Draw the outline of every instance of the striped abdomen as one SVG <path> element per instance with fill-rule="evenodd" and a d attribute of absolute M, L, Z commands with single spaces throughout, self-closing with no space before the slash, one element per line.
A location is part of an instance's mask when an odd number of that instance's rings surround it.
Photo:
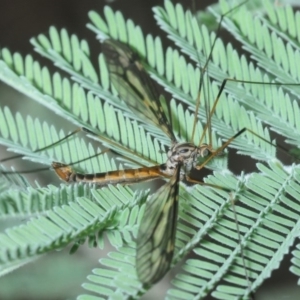
<path fill-rule="evenodd" d="M 150 180 L 161 177 L 171 177 L 165 171 L 166 167 L 165 164 L 160 165 L 151 167 L 145 167 L 134 169 L 119 170 L 100 173 L 88 174 L 83 174 L 77 173 L 69 166 L 61 163 L 53 162 L 52 165 L 53 168 L 59 177 L 63 180 L 67 182 L 79 182 L 94 183 L 100 186 L 110 184 L 129 184 L 144 181 Z"/>

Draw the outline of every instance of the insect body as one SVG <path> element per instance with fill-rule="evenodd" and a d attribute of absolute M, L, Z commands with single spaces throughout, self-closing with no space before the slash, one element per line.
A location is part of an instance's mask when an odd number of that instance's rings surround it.
<path fill-rule="evenodd" d="M 189 171 L 197 166 L 198 157 L 205 157 L 212 151 L 209 145 L 205 144 L 200 147 L 196 147 L 195 145 L 188 143 L 175 143 L 168 152 L 168 158 L 166 163 L 157 166 L 149 167 L 145 167 L 134 169 L 119 170 L 107 172 L 90 174 L 81 174 L 73 171 L 71 167 L 62 163 L 54 162 L 52 165 L 59 177 L 67 182 L 88 182 L 97 184 L 99 186 L 110 184 L 127 184 L 150 180 L 162 177 L 170 177 L 174 175 L 179 165 L 183 165 L 185 171 Z M 181 181 L 185 176 L 185 172 L 181 170 L 180 175 Z"/>
<path fill-rule="evenodd" d="M 105 40 L 103 44 L 103 51 L 108 67 L 111 80 L 121 97 L 132 110 L 140 116 L 162 129 L 167 136 L 171 139 L 172 145 L 167 154 L 167 161 L 163 164 L 157 166 L 113 171 L 105 173 L 87 174 L 80 174 L 75 172 L 67 165 L 55 162 L 52 165 L 59 177 L 68 182 L 90 182 L 101 186 L 109 184 L 130 184 L 162 177 L 171 178 L 147 201 L 144 217 L 139 229 L 137 240 L 137 253 L 136 257 L 137 273 L 140 280 L 146 285 L 154 284 L 162 278 L 169 269 L 173 257 L 178 206 L 178 199 L 179 181 L 183 179 L 189 180 L 188 174 L 193 168 L 197 167 L 198 159 L 217 154 L 219 150 L 213 150 L 210 145 L 204 144 L 198 147 L 190 143 L 178 143 L 165 114 L 158 99 L 158 95 L 151 80 L 134 53 L 123 43 L 113 40 Z"/>

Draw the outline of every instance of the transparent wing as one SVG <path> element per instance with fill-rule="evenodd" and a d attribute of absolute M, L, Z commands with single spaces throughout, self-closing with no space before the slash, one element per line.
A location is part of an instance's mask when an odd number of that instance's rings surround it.
<path fill-rule="evenodd" d="M 122 99 L 132 111 L 136 113 L 142 119 L 146 118 L 152 123 L 164 131 L 174 144 L 176 140 L 170 125 L 161 105 L 159 99 L 159 95 L 151 79 L 139 61 L 137 54 L 132 51 L 128 46 L 118 41 L 108 39 L 103 42 L 102 48 L 109 72 L 111 81 Z"/>
<path fill-rule="evenodd" d="M 178 209 L 178 194 L 180 175 L 180 167 L 179 165 L 168 183 L 164 184 L 151 198 L 146 205 L 145 212 L 138 232 L 137 243 L 137 248 L 136 263 L 138 278 L 146 285 L 151 285 L 159 281 L 166 273 L 169 269 L 173 257 L 175 240 L 176 228 Z"/>

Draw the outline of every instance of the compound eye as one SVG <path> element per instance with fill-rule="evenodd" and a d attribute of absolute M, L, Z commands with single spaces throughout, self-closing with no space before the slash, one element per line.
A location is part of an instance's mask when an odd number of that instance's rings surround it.
<path fill-rule="evenodd" d="M 209 150 L 208 149 L 204 149 L 202 152 L 202 156 L 204 157 L 208 155 L 209 155 Z"/>
<path fill-rule="evenodd" d="M 186 153 L 190 150 L 186 148 L 184 148 L 180 150 L 179 153 L 182 154 Z"/>

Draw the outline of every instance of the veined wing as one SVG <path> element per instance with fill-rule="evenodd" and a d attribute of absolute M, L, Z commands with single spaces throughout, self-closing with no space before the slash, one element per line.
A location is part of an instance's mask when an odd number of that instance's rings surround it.
<path fill-rule="evenodd" d="M 174 144 L 176 139 L 167 118 L 159 101 L 159 95 L 151 79 L 139 61 L 137 54 L 132 51 L 128 46 L 118 41 L 109 39 L 104 41 L 102 46 L 103 52 L 109 71 L 111 81 L 122 99 L 133 112 L 137 113 L 142 120 L 146 117 L 149 121 L 164 131 Z"/>
<path fill-rule="evenodd" d="M 172 261 L 174 251 L 176 228 L 178 209 L 178 197 L 180 174 L 180 166 L 178 166 L 175 172 L 169 181 L 160 188 L 150 199 L 146 205 L 144 216 L 138 232 L 137 243 L 137 248 L 136 263 L 138 278 L 146 285 L 151 285 L 159 281 L 166 273 L 169 269 Z"/>

